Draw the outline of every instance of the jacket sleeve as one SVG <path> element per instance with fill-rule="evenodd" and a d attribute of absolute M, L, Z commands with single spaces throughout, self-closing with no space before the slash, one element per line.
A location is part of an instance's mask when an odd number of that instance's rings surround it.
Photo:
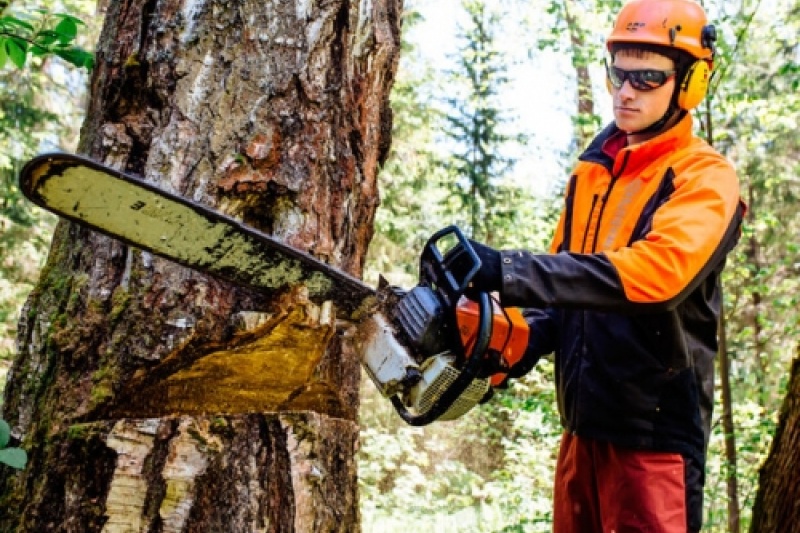
<path fill-rule="evenodd" d="M 552 308 L 546 309 L 528 308 L 522 310 L 522 314 L 529 327 L 529 334 L 528 345 L 524 355 L 508 372 L 508 376 L 512 378 L 518 378 L 528 373 L 535 365 L 541 357 L 555 351 L 558 337 L 557 327 L 559 310 Z"/>
<path fill-rule="evenodd" d="M 712 269 L 720 265 L 738 240 L 744 207 L 739 198 L 738 182 L 732 167 L 720 157 L 696 162 L 692 168 L 684 168 L 672 178 L 674 187 L 668 198 L 654 210 L 642 237 L 627 246 L 592 254 L 565 252 L 553 254 L 535 254 L 524 251 L 501 251 L 503 305 L 546 308 L 552 306 L 618 312 L 655 311 L 672 309 L 697 287 Z"/>

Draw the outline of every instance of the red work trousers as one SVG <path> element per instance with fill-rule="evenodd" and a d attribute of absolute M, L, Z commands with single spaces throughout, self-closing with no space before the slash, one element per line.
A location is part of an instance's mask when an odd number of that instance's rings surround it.
<path fill-rule="evenodd" d="M 562 438 L 555 479 L 554 496 L 554 533 L 687 533 L 685 464 L 681 454 L 626 449 L 604 442 L 586 439 L 565 433 Z"/>

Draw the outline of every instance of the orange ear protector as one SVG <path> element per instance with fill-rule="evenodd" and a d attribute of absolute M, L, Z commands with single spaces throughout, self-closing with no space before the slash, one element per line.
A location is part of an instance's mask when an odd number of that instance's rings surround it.
<path fill-rule="evenodd" d="M 696 107 L 703 99 L 707 92 L 713 66 L 713 61 L 715 54 L 715 43 L 717 39 L 716 29 L 714 25 L 708 24 L 701 29 L 700 42 L 702 50 L 709 50 L 710 54 L 706 58 L 695 61 L 689 68 L 680 86 L 677 99 L 677 103 L 680 108 L 688 111 Z"/>

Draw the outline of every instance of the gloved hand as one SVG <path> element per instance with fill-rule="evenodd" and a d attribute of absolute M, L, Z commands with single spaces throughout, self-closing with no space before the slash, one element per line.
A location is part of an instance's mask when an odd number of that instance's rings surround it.
<path fill-rule="evenodd" d="M 469 241 L 481 261 L 481 267 L 474 276 L 467 291 L 468 297 L 481 292 L 489 292 L 500 291 L 502 284 L 501 259 L 499 251 L 470 239 Z M 463 279 L 469 272 L 470 266 L 467 261 L 455 261 L 450 267 L 457 279 Z"/>

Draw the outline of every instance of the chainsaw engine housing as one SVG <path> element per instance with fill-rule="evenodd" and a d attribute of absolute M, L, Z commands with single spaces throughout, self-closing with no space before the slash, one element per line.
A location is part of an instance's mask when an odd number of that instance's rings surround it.
<path fill-rule="evenodd" d="M 404 343 L 415 353 L 417 362 L 421 363 L 431 355 L 452 350 L 454 337 L 458 333 L 452 331 L 452 326 L 446 318 L 444 306 L 434 290 L 427 286 L 417 286 L 400 299 L 392 311 L 392 322 L 396 326 L 398 335 Z"/>
<path fill-rule="evenodd" d="M 480 261 L 469 242 L 454 226 L 437 233 L 430 239 L 421 256 L 420 283 L 408 292 L 387 285 L 378 289 L 378 298 L 382 303 L 378 312 L 361 323 L 358 335 L 363 365 L 372 380 L 383 395 L 391 400 L 398 414 L 410 425 L 424 425 L 436 420 L 450 420 L 460 417 L 489 396 L 493 386 L 506 380 L 502 370 L 508 368 L 519 360 L 527 347 L 528 326 L 517 309 L 504 309 L 492 302 L 489 293 L 480 293 L 475 302 L 462 296 L 469 281 L 480 266 Z M 454 234 L 460 244 L 444 255 L 437 248 L 439 240 Z M 467 262 L 469 273 L 462 279 L 457 279 L 450 268 L 455 261 Z"/>

